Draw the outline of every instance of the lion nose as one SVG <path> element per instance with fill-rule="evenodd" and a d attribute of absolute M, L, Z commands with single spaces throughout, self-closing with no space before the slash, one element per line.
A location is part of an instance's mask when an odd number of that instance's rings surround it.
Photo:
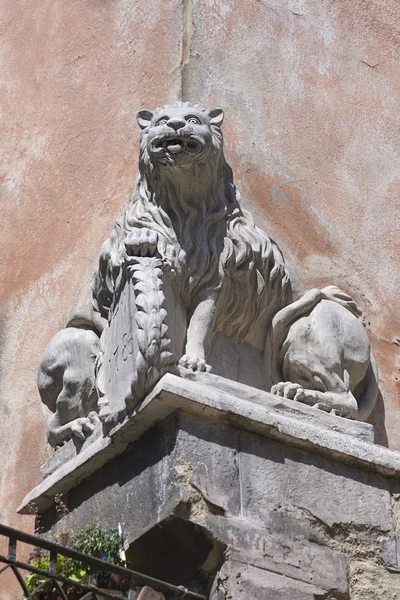
<path fill-rule="evenodd" d="M 176 131 L 181 128 L 185 126 L 186 122 L 184 120 L 177 118 L 171 118 L 173 119 L 169 119 L 168 123 L 167 123 L 169 127 L 173 128 Z"/>

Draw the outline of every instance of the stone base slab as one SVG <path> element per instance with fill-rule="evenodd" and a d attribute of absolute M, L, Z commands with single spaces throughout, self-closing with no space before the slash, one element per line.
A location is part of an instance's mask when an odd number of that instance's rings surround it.
<path fill-rule="evenodd" d="M 126 542 L 126 553 L 133 569 L 200 593 L 212 600 L 383 600 L 390 589 L 397 590 L 400 570 L 397 532 L 400 521 L 400 454 L 372 444 L 370 425 L 353 422 L 208 374 L 200 374 L 186 379 L 170 375 L 165 376 L 132 416 L 105 436 L 99 435 L 68 460 L 66 447 L 59 454 L 59 465 L 31 494 L 40 508 L 42 533 L 78 530 L 95 520 L 112 529 L 120 523 Z M 61 491 L 68 510 L 60 515 L 53 503 L 54 491 Z"/>
<path fill-rule="evenodd" d="M 208 374 L 191 375 L 189 379 L 167 374 L 162 378 L 153 391 L 139 406 L 131 417 L 105 435 L 98 431 L 80 448 L 71 441 L 64 447 L 56 451 L 41 473 L 47 475 L 41 483 L 27 494 L 18 510 L 22 514 L 27 513 L 33 501 L 41 512 L 52 504 L 57 493 L 65 493 L 116 456 L 124 452 L 127 446 L 138 439 L 153 426 L 177 411 L 206 418 L 257 434 L 262 437 L 274 439 L 295 447 L 302 448 L 333 458 L 337 461 L 351 464 L 395 478 L 400 477 L 400 454 L 373 444 L 373 429 L 371 425 L 341 418 L 293 401 L 283 399 L 251 387 Z"/>

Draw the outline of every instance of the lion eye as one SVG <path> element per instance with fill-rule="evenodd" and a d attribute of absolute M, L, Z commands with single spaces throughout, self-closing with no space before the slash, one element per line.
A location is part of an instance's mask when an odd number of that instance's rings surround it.
<path fill-rule="evenodd" d="M 188 117 L 186 119 L 188 123 L 200 124 L 200 120 L 196 117 L 192 116 Z"/>
<path fill-rule="evenodd" d="M 168 122 L 168 118 L 166 117 L 162 117 L 164 118 L 159 119 L 156 124 L 158 126 L 160 126 L 166 124 Z"/>

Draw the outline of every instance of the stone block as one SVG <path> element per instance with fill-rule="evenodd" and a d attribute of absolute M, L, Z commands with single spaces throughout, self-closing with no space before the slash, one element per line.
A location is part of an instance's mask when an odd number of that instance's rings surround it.
<path fill-rule="evenodd" d="M 385 567 L 391 571 L 400 573 L 400 534 L 392 532 L 382 543 L 382 561 Z"/>
<path fill-rule="evenodd" d="M 217 507 L 224 513 L 234 515 L 240 514 L 241 504 L 239 478 L 237 439 L 237 433 L 230 428 L 219 423 L 211 423 L 207 420 L 195 419 L 183 413 L 180 417 L 176 448 L 175 469 L 185 469 L 185 464 L 190 474 L 189 484 L 198 490 L 206 501 Z"/>
<path fill-rule="evenodd" d="M 356 467 L 394 477 L 400 477 L 400 454 L 364 441 L 369 435 L 369 426 L 326 414 L 322 411 L 254 389 L 250 387 L 207 374 L 198 381 L 186 379 L 169 374 L 162 378 L 153 391 L 135 411 L 133 416 L 114 428 L 108 435 L 99 437 L 84 447 L 78 455 L 59 466 L 25 497 L 18 511 L 23 513 L 29 511 L 28 506 L 33 500 L 41 511 L 48 507 L 57 493 L 63 494 L 117 456 L 123 453 L 129 445 L 142 437 L 146 431 L 176 411 L 190 415 L 195 420 L 200 418 L 212 423 L 230 425 L 233 431 L 255 432 L 260 438 L 260 445 L 268 445 L 270 439 L 282 441 L 290 447 L 303 448 L 345 464 L 352 464 Z"/>
<path fill-rule="evenodd" d="M 56 471 L 65 464 L 74 459 L 81 453 L 85 451 L 92 443 L 103 436 L 102 423 L 97 422 L 93 433 L 83 442 L 75 438 L 71 439 L 62 446 L 56 449 L 42 466 L 40 472 L 41 481 Z"/>
<path fill-rule="evenodd" d="M 210 375 L 208 386 L 199 378 L 185 379 L 167 375 L 131 418 L 111 431 L 106 447 L 101 436 L 81 452 L 98 450 L 86 464 L 85 476 L 77 480 L 64 497 L 70 512 L 61 519 L 52 507 L 42 511 L 41 522 L 44 532 L 79 528 L 99 518 L 105 526 L 114 526 L 117 514 L 138 571 L 152 570 L 152 576 L 180 584 L 183 566 L 187 567 L 187 578 L 205 593 L 207 579 L 219 572 L 211 599 L 216 600 L 267 599 L 290 600 L 348 600 L 350 585 L 356 600 L 379 600 L 379 584 L 388 587 L 392 576 L 396 590 L 398 557 L 393 508 L 397 511 L 396 492 L 400 475 L 398 454 L 356 437 L 358 425 L 351 424 L 353 434 L 345 434 L 348 422 L 308 407 L 299 419 L 296 404 Z M 42 487 L 57 476 L 56 470 L 41 483 Z M 40 497 L 49 503 L 48 488 Z M 353 574 L 348 581 L 349 563 Z M 337 429 L 328 428 L 330 421 Z"/>
<path fill-rule="evenodd" d="M 310 585 L 284 576 L 275 574 L 260 568 L 233 561 L 228 561 L 221 570 L 219 577 L 224 583 L 227 599 L 231 598 L 235 600 L 310 600 L 323 599 L 327 597 L 326 591 L 314 585 Z"/>
<path fill-rule="evenodd" d="M 227 547 L 227 552 L 231 559 L 238 564 L 251 565 L 265 571 L 280 574 L 298 581 L 314 585 L 327 591 L 336 591 L 344 595 L 348 591 L 347 576 L 347 558 L 344 554 L 317 543 L 311 542 L 297 533 L 295 529 L 279 534 L 271 532 L 268 526 L 269 520 L 266 516 L 266 526 L 257 526 L 251 521 L 241 519 L 229 518 L 209 514 L 203 526 Z"/>
<path fill-rule="evenodd" d="M 137 598 L 137 600 L 165 600 L 165 596 L 162 593 L 158 592 L 147 586 L 143 588 L 142 589 Z"/>
<path fill-rule="evenodd" d="M 320 456 L 269 440 L 261 442 L 258 437 L 248 434 L 242 434 L 240 438 L 241 450 L 239 467 L 241 482 L 243 515 L 247 518 L 251 518 L 263 521 L 265 513 L 275 507 L 286 507 L 289 511 L 296 507 L 301 508 L 331 528 L 334 524 L 363 525 L 377 528 L 383 531 L 388 531 L 393 527 L 390 494 L 390 484 L 382 476 L 364 471 Z"/>

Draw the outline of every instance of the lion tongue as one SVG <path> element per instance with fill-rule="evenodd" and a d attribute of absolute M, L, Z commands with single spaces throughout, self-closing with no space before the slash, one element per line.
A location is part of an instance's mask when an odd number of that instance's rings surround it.
<path fill-rule="evenodd" d="M 169 152 L 174 153 L 178 153 L 182 151 L 182 143 L 175 141 L 173 142 L 167 143 L 167 148 Z"/>

